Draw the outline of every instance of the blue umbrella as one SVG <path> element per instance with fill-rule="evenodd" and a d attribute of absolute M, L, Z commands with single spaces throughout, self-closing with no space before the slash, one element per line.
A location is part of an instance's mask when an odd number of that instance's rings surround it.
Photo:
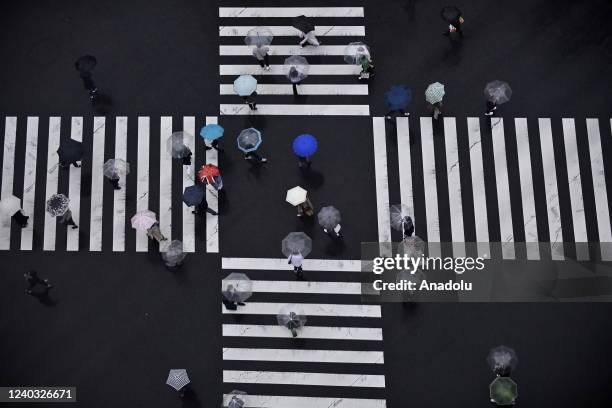
<path fill-rule="evenodd" d="M 210 124 L 203 127 L 200 132 L 200 136 L 205 140 L 209 140 L 210 141 L 218 139 L 222 137 L 224 133 L 224 128 L 217 124 Z"/>
<path fill-rule="evenodd" d="M 389 91 L 385 92 L 384 96 L 384 100 L 386 105 L 390 110 L 394 110 L 405 109 L 409 104 L 412 100 L 412 92 L 407 86 L 403 85 L 393 85 Z"/>
<path fill-rule="evenodd" d="M 195 185 L 185 188 L 183 195 L 183 201 L 188 207 L 200 205 L 205 198 L 205 191 L 200 186 Z"/>
<path fill-rule="evenodd" d="M 249 75 L 240 75 L 234 82 L 233 86 L 236 93 L 240 96 L 248 96 L 255 92 L 257 85 L 257 80 L 253 76 Z"/>
<path fill-rule="evenodd" d="M 314 154 L 317 150 L 318 146 L 317 139 L 313 136 L 309 134 L 303 134 L 296 137 L 293 142 L 293 150 L 296 155 L 300 157 L 309 157 Z"/>
<path fill-rule="evenodd" d="M 256 129 L 252 128 L 248 128 L 241 131 L 237 138 L 237 144 L 239 149 L 245 153 L 253 152 L 259 147 L 262 141 L 261 133 Z"/>

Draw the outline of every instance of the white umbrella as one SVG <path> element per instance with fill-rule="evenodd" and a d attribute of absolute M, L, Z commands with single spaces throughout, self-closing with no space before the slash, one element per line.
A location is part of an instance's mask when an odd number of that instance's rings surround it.
<path fill-rule="evenodd" d="M 21 209 L 21 203 L 20 199 L 13 195 L 9 195 L 4 197 L 0 200 L 0 213 L 12 216 L 14 214 Z"/>
<path fill-rule="evenodd" d="M 222 294 L 227 300 L 237 302 L 243 302 L 249 298 L 252 294 L 253 286 L 252 282 L 245 273 L 232 272 L 222 280 Z"/>
<path fill-rule="evenodd" d="M 425 91 L 425 95 L 426 101 L 432 104 L 438 103 L 442 101 L 445 93 L 444 85 L 438 82 L 436 82 L 429 85 Z"/>
<path fill-rule="evenodd" d="M 156 219 L 156 215 L 153 211 L 147 210 L 143 210 L 136 213 L 131 219 L 131 224 L 134 229 L 141 231 L 145 231 L 152 227 L 157 221 Z"/>
<path fill-rule="evenodd" d="M 287 191 L 286 197 L 286 201 L 292 205 L 296 206 L 305 202 L 307 198 L 307 191 L 299 186 L 295 186 L 297 187 L 292 188 Z"/>
<path fill-rule="evenodd" d="M 191 382 L 187 373 L 186 369 L 170 369 L 166 384 L 178 391 Z"/>

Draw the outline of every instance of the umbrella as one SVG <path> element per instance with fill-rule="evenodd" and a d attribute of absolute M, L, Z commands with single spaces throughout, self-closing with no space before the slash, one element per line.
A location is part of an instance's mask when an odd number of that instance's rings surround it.
<path fill-rule="evenodd" d="M 491 402 L 495 403 L 499 406 L 513 405 L 518 395 L 517 385 L 511 378 L 507 377 L 498 377 L 489 385 L 490 391 L 490 396 Z"/>
<path fill-rule="evenodd" d="M 200 182 L 204 182 L 206 179 L 209 183 L 213 183 L 212 182 L 213 177 L 220 176 L 220 172 L 218 167 L 212 164 L 207 164 L 203 166 L 200 169 L 197 174 L 200 181 Z"/>
<path fill-rule="evenodd" d="M 286 197 L 286 201 L 292 205 L 296 206 L 305 202 L 307 198 L 307 191 L 299 186 L 295 186 L 297 187 L 292 188 L 287 191 Z"/>
<path fill-rule="evenodd" d="M 489 365 L 493 372 L 499 375 L 508 375 L 511 371 L 515 369 L 518 362 L 516 353 L 513 349 L 506 346 L 501 345 L 490 350 L 487 359 Z"/>
<path fill-rule="evenodd" d="M 303 56 L 293 55 L 285 59 L 283 68 L 286 76 L 293 83 L 297 83 L 305 79 L 308 75 L 309 69 L 309 65 L 306 59 Z"/>
<path fill-rule="evenodd" d="M 254 128 L 249 128 L 241 131 L 237 138 L 237 144 L 239 149 L 245 153 L 256 151 L 262 142 L 261 132 Z"/>
<path fill-rule="evenodd" d="M 166 384 L 178 391 L 191 382 L 187 373 L 186 369 L 170 369 Z"/>
<path fill-rule="evenodd" d="M 147 210 L 143 210 L 136 213 L 131 219 L 131 224 L 134 229 L 141 231 L 145 231 L 152 227 L 157 221 L 156 219 L 156 215 L 153 211 Z"/>
<path fill-rule="evenodd" d="M 263 26 L 258 26 L 248 31 L 246 36 L 244 40 L 246 45 L 253 46 L 259 46 L 270 45 L 273 39 L 273 34 L 271 30 L 267 27 Z"/>
<path fill-rule="evenodd" d="M 185 188 L 183 195 L 183 202 L 189 207 L 196 206 L 201 204 L 205 198 L 205 190 L 198 185 L 194 185 Z"/>
<path fill-rule="evenodd" d="M 83 155 L 82 143 L 73 139 L 65 139 L 60 142 L 60 146 L 57 150 L 60 162 L 66 162 L 70 163 L 81 159 Z"/>
<path fill-rule="evenodd" d="M 249 75 L 240 75 L 234 82 L 234 91 L 240 96 L 249 96 L 255 92 L 257 85 L 257 80 L 253 76 Z"/>
<path fill-rule="evenodd" d="M 396 110 L 405 109 L 409 105 L 412 100 L 412 92 L 407 86 L 403 85 L 393 85 L 384 95 L 384 100 L 385 104 L 389 110 Z"/>
<path fill-rule="evenodd" d="M 21 203 L 20 199 L 13 195 L 9 195 L 4 197 L 0 201 L 0 213 L 5 215 L 9 215 L 11 216 L 17 212 L 21 210 Z"/>
<path fill-rule="evenodd" d="M 244 400 L 247 394 L 243 391 L 238 390 L 234 390 L 228 395 L 231 397 L 227 404 L 227 408 L 242 408 L 246 405 L 245 404 Z"/>
<path fill-rule="evenodd" d="M 303 15 L 299 15 L 301 16 L 293 17 L 292 20 L 292 26 L 297 29 L 304 33 L 307 33 L 316 29 L 311 19 Z"/>
<path fill-rule="evenodd" d="M 367 45 L 361 42 L 351 42 L 345 47 L 344 52 L 344 59 L 346 63 L 351 64 L 360 64 L 363 57 L 370 59 L 370 54 L 369 49 Z"/>
<path fill-rule="evenodd" d="M 341 215 L 338 209 L 332 206 L 326 206 L 322 207 L 317 216 L 318 220 L 320 226 L 328 230 L 332 230 L 340 223 L 341 219 Z"/>
<path fill-rule="evenodd" d="M 277 315 L 277 321 L 279 325 L 286 327 L 291 330 L 295 337 L 297 335 L 295 331 L 299 328 L 304 326 L 307 320 L 304 311 L 296 305 L 289 304 L 284 306 Z"/>
<path fill-rule="evenodd" d="M 496 81 L 489 82 L 484 89 L 484 93 L 487 99 L 488 100 L 497 104 L 502 104 L 509 101 L 511 97 L 512 93 L 512 89 L 510 88 L 509 84 L 503 81 L 495 80 Z"/>
<path fill-rule="evenodd" d="M 46 202 L 46 211 L 53 216 L 60 216 L 64 214 L 68 211 L 69 203 L 69 198 L 62 194 L 53 194 Z"/>
<path fill-rule="evenodd" d="M 187 132 L 179 131 L 171 134 L 167 141 L 167 146 L 168 152 L 170 152 L 173 158 L 182 158 L 188 156 L 191 151 L 187 146 L 191 145 L 191 141 L 194 137 Z"/>
<path fill-rule="evenodd" d="M 179 240 L 172 240 L 171 242 L 163 241 L 165 244 L 160 247 L 161 253 L 162 258 L 167 266 L 177 266 L 185 259 L 186 255 L 183 250 L 183 243 Z"/>
<path fill-rule="evenodd" d="M 312 248 L 312 241 L 309 236 L 302 232 L 290 232 L 282 241 L 282 252 L 287 258 L 293 254 L 301 253 L 302 256 L 305 257 L 311 252 Z"/>
<path fill-rule="evenodd" d="M 129 164 L 122 159 L 109 159 L 104 163 L 103 168 L 103 172 L 106 177 L 110 179 L 117 179 L 123 176 L 125 176 L 130 173 L 130 168 Z"/>
<path fill-rule="evenodd" d="M 79 59 L 75 62 L 75 66 L 77 70 L 81 71 L 88 72 L 92 71 L 95 66 L 97 65 L 97 61 L 95 57 L 90 55 L 86 55 L 79 57 Z"/>
<path fill-rule="evenodd" d="M 396 283 L 401 283 L 404 281 L 409 282 L 414 282 L 413 289 L 408 288 L 406 291 L 409 295 L 413 295 L 425 277 L 425 275 L 420 269 L 414 272 L 406 270 L 402 270 L 397 273 L 396 278 Z"/>
<path fill-rule="evenodd" d="M 441 102 L 445 94 L 444 85 L 438 82 L 430 84 L 427 88 L 425 92 L 425 97 L 427 102 L 433 104 Z"/>
<path fill-rule="evenodd" d="M 210 141 L 218 139 L 222 137 L 224 132 L 224 128 L 217 124 L 210 124 L 203 127 L 200 132 L 200 136 L 205 140 L 209 140 Z"/>
<path fill-rule="evenodd" d="M 462 14 L 460 10 L 455 6 L 446 6 L 441 10 L 440 14 L 442 19 L 451 24 L 456 22 Z"/>
<path fill-rule="evenodd" d="M 408 207 L 404 205 L 399 204 L 395 204 L 390 207 L 390 219 L 391 227 L 398 231 L 403 231 L 405 221 L 405 217 L 409 217 L 410 215 Z"/>
<path fill-rule="evenodd" d="M 224 278 L 222 282 L 222 294 L 227 300 L 237 302 L 243 302 L 252 296 L 253 286 L 252 282 L 246 274 L 233 272 Z"/>
<path fill-rule="evenodd" d="M 313 155 L 317 151 L 318 145 L 317 139 L 313 136 L 309 134 L 303 134 L 298 136 L 294 139 L 292 147 L 295 154 L 300 157 L 309 157 Z"/>
<path fill-rule="evenodd" d="M 407 255 L 412 258 L 417 258 L 424 255 L 426 243 L 419 237 L 414 235 L 409 237 L 405 237 L 399 245 L 398 248 L 398 253 Z"/>

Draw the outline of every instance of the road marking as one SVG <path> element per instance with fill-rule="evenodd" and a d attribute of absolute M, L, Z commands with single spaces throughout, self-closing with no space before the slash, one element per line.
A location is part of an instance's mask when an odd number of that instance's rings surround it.
<path fill-rule="evenodd" d="M 527 259 L 532 260 L 540 260 L 539 241 L 537 227 L 531 162 L 527 122 L 526 118 L 515 118 L 516 141 L 521 190 L 522 206 L 526 246 Z"/>
<path fill-rule="evenodd" d="M 208 213 L 206 213 L 206 247 L 208 253 L 219 253 L 219 217 Z M 211 188 L 206 188 L 206 200 L 213 210 L 218 211 L 219 208 L 218 203 L 218 193 L 211 190 Z M 218 166 L 218 153 L 216 149 L 206 150 L 206 164 L 213 164 Z M 206 124 L 218 124 L 218 120 L 217 117 L 210 117 L 206 117 Z"/>
<path fill-rule="evenodd" d="M 369 116 L 369 105 L 307 105 L 301 104 L 297 105 L 287 104 L 257 104 L 257 110 L 251 110 L 247 104 L 220 104 L 220 114 L 224 115 L 297 115 L 301 116 L 322 115 L 362 116 Z"/>
<path fill-rule="evenodd" d="M 220 75 L 225 75 L 236 76 L 248 74 L 253 75 L 265 75 L 263 76 L 280 75 L 285 76 L 284 67 L 283 65 L 270 65 L 270 71 L 263 70 L 259 65 L 220 65 Z M 318 75 L 351 75 L 358 76 L 361 71 L 361 66 L 345 64 L 315 64 L 310 65 L 308 74 L 309 76 Z"/>
<path fill-rule="evenodd" d="M 250 393 L 245 400 L 244 408 L 285 408 L 289 407 L 294 408 L 387 408 L 386 401 L 382 399 L 337 398 L 321 397 L 286 396 L 254 395 Z M 224 406 L 228 405 L 232 398 L 232 394 L 224 394 Z"/>
<path fill-rule="evenodd" d="M 330 36 L 365 36 L 365 26 L 361 25 L 355 26 L 315 26 L 315 32 L 317 37 Z M 242 37 L 247 35 L 249 31 L 255 28 L 257 26 L 219 26 L 219 37 Z M 288 36 L 295 37 L 299 36 L 300 31 L 291 26 L 265 26 L 270 29 L 274 37 Z"/>
<path fill-rule="evenodd" d="M 304 339 L 350 340 L 375 341 L 383 341 L 382 328 L 342 327 L 310 326 L 300 327 L 299 338 Z M 287 328 L 276 325 L 257 325 L 235 324 L 223 324 L 222 329 L 222 335 L 226 337 L 255 337 L 284 338 L 292 338 L 291 332 Z"/>
<path fill-rule="evenodd" d="M 137 163 L 136 212 L 144 211 L 149 209 L 149 157 L 150 135 L 150 121 L 149 117 L 138 117 L 138 142 Z M 136 252 L 148 252 L 148 238 L 145 231 L 136 231 Z"/>
<path fill-rule="evenodd" d="M 58 194 L 58 186 L 59 168 L 57 154 L 57 149 L 59 148 L 61 127 L 61 117 L 50 117 L 49 124 L 49 132 L 47 156 L 47 174 L 45 202 L 54 194 Z M 55 250 L 56 235 L 57 219 L 45 210 L 45 216 L 43 244 L 44 251 L 51 251 Z"/>
<path fill-rule="evenodd" d="M 68 195 L 70 200 L 70 206 L 73 218 L 77 225 L 81 225 L 80 209 L 81 187 L 81 169 L 70 165 L 69 174 L 69 191 Z M 77 141 L 82 142 L 83 130 L 83 117 L 72 117 L 71 122 L 71 129 L 70 138 Z M 79 229 L 67 228 L 67 234 L 66 251 L 79 251 Z"/>
<path fill-rule="evenodd" d="M 191 165 L 187 166 L 182 166 L 182 188 L 181 193 L 188 187 L 194 185 L 194 172 L 196 160 L 195 137 L 195 117 L 183 117 L 183 131 L 190 135 L 192 137 L 183 138 L 192 153 L 191 161 Z M 195 216 L 192 212 L 192 209 L 182 202 L 182 207 L 183 248 L 184 252 L 195 253 Z"/>
<path fill-rule="evenodd" d="M 26 145 L 24 171 L 23 194 L 22 207 L 26 215 L 30 217 L 28 221 L 28 225 L 22 229 L 21 238 L 21 250 L 32 250 L 33 240 L 33 235 L 35 196 L 36 172 L 36 167 L 38 143 L 39 117 L 28 117 L 27 124 Z"/>
<path fill-rule="evenodd" d="M 219 7 L 219 17 L 224 18 L 242 18 L 265 17 L 293 17 L 303 15 L 307 17 L 364 17 L 364 11 L 363 7 Z"/>
<path fill-rule="evenodd" d="M 172 157 L 167 146 L 168 140 L 171 136 L 172 132 L 172 117 L 164 116 L 161 117 L 160 130 L 160 187 L 159 226 L 162 233 L 168 240 L 172 240 Z"/>
<path fill-rule="evenodd" d="M 438 200 L 436 179 L 435 156 L 432 121 L 432 117 L 420 117 L 421 138 L 423 170 L 423 178 L 426 210 L 427 232 L 427 241 L 429 249 L 429 256 L 436 257 L 441 255 L 438 205 Z"/>
<path fill-rule="evenodd" d="M 334 350 L 290 349 L 273 349 L 251 348 L 229 348 L 223 348 L 223 360 L 259 361 L 294 362 L 344 363 L 375 364 L 384 364 L 383 351 L 356 351 Z"/>
<path fill-rule="evenodd" d="M 453 117 L 444 118 L 444 127 L 447 175 L 451 224 L 451 232 L 453 251 L 453 257 L 465 257 L 466 253 L 463 217 L 462 200 L 460 174 L 460 167 L 458 155 L 458 150 L 456 126 L 456 119 Z"/>
<path fill-rule="evenodd" d="M 476 233 L 476 237 L 478 249 L 478 255 L 484 258 L 490 258 L 490 251 L 486 199 L 484 177 L 483 160 L 480 131 L 480 125 L 479 118 L 470 117 L 468 120 L 468 132 L 470 151 L 470 157 L 472 181 Z"/>
<path fill-rule="evenodd" d="M 91 209 L 90 232 L 90 251 L 102 251 L 102 234 L 103 226 L 102 222 L 103 212 L 103 190 L 104 176 L 103 172 L 104 156 L 105 132 L 105 117 L 94 117 L 93 134 L 93 139 L 91 171 L 92 180 L 91 183 Z"/>
<path fill-rule="evenodd" d="M 251 280 L 253 293 L 298 293 L 321 294 L 338 294 L 361 295 L 361 283 L 357 282 L 339 282 L 317 281 L 279 281 L 257 280 Z M 222 283 L 221 290 L 224 289 Z"/>
<path fill-rule="evenodd" d="M 362 84 L 303 84 L 298 86 L 300 95 L 368 95 L 368 85 Z M 292 84 L 257 84 L 257 91 L 258 95 L 293 95 Z M 236 95 L 232 84 L 220 84 L 220 95 Z"/>
<path fill-rule="evenodd" d="M 125 251 L 125 221 L 126 203 L 127 177 L 122 177 L 120 181 L 121 190 L 114 190 L 113 217 L 113 252 L 121 252 Z M 127 117 L 117 117 L 115 129 L 115 159 L 121 159 L 127 162 Z"/>
<path fill-rule="evenodd" d="M 347 45 L 323 45 L 315 47 L 302 47 L 298 44 L 294 45 L 272 45 L 270 47 L 269 56 L 287 56 L 291 55 L 314 56 L 343 56 Z M 219 45 L 219 56 L 252 56 L 253 47 L 245 45 Z"/>
<path fill-rule="evenodd" d="M 222 269 L 253 270 L 292 270 L 292 268 L 287 262 L 287 258 L 240 258 L 222 257 Z M 305 259 L 303 265 L 303 269 L 307 271 L 327 271 L 350 272 L 361 272 L 361 260 L 344 260 L 322 259 Z"/>
<path fill-rule="evenodd" d="M 407 208 L 410 215 L 413 220 L 413 224 L 416 225 L 414 213 L 413 190 L 412 179 L 411 156 L 409 126 L 409 121 L 408 117 L 396 117 L 397 136 L 398 158 L 399 171 L 400 189 L 401 205 Z"/>
<path fill-rule="evenodd" d="M 17 117 L 5 117 L 5 133 L 3 153 L 2 178 L 1 193 L 2 198 L 13 195 L 14 163 L 15 165 L 15 147 L 16 137 Z M 0 224 L 0 249 L 7 250 L 10 248 L 10 239 L 12 218 L 4 216 Z"/>
<path fill-rule="evenodd" d="M 382 117 L 373 117 L 373 138 L 374 150 L 375 172 L 376 190 L 377 210 L 378 232 L 378 239 L 380 243 L 391 242 L 390 215 L 387 164 L 386 139 L 385 119 Z"/>
<path fill-rule="evenodd" d="M 322 373 L 294 372 L 254 371 L 232 370 L 223 370 L 223 383 L 230 383 L 276 384 L 293 385 L 330 386 L 355 387 L 368 387 L 385 388 L 385 383 L 384 375 L 350 374 Z"/>
<path fill-rule="evenodd" d="M 351 317 L 362 317 L 381 318 L 381 310 L 379 305 L 364 305 L 360 304 L 350 305 L 345 304 L 295 303 L 290 304 L 295 305 L 307 316 L 328 316 Z M 287 304 L 283 303 L 261 302 L 249 302 L 244 306 L 240 306 L 237 311 L 228 310 L 221 304 L 223 314 L 242 314 L 265 315 L 275 315 Z"/>

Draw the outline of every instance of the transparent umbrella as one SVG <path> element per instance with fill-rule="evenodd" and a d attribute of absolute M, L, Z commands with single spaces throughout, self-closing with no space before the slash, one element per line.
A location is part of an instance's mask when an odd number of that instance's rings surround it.
<path fill-rule="evenodd" d="M 252 152 L 256 150 L 262 144 L 262 139 L 261 132 L 254 128 L 249 128 L 241 131 L 237 138 L 237 144 L 239 149 L 245 153 Z"/>
<path fill-rule="evenodd" d="M 289 80 L 293 83 L 297 83 L 305 79 L 308 75 L 309 69 L 309 65 L 307 61 L 303 56 L 294 55 L 285 59 L 283 68 L 285 74 Z"/>
<path fill-rule="evenodd" d="M 188 156 L 191 151 L 188 146 L 193 144 L 193 136 L 187 132 L 179 131 L 174 133 L 167 139 L 167 147 L 168 151 L 172 156 L 174 158 L 182 158 Z"/>
<path fill-rule="evenodd" d="M 484 93 L 487 99 L 488 100 L 496 104 L 502 104 L 509 101 L 512 95 L 512 90 L 509 85 L 509 84 L 503 81 L 495 80 L 496 81 L 489 82 L 484 89 Z"/>
<path fill-rule="evenodd" d="M 62 194 L 53 194 L 46 202 L 46 211 L 53 216 L 60 216 L 66 213 L 69 207 L 69 198 Z"/>
<path fill-rule="evenodd" d="M 0 214 L 7 215 L 11 216 L 21 209 L 21 203 L 20 199 L 13 195 L 9 195 L 4 197 L 0 200 Z"/>
<path fill-rule="evenodd" d="M 253 284 L 246 274 L 234 272 L 225 277 L 222 281 L 222 295 L 228 300 L 236 302 L 243 302 L 252 296 Z"/>
<path fill-rule="evenodd" d="M 411 215 L 407 206 L 399 204 L 395 204 L 390 207 L 390 222 L 392 228 L 398 231 L 403 231 L 405 221 L 406 221 L 405 217 L 410 217 Z"/>
<path fill-rule="evenodd" d="M 106 161 L 103 165 L 103 172 L 106 177 L 110 179 L 117 179 L 126 176 L 130 171 L 130 167 L 128 163 L 122 159 L 110 159 Z"/>
<path fill-rule="evenodd" d="M 147 210 L 143 210 L 136 213 L 131 219 L 131 224 L 134 229 L 141 231 L 145 231 L 152 227 L 157 221 L 156 219 L 156 215 L 153 211 Z"/>
<path fill-rule="evenodd" d="M 442 101 L 445 94 L 444 84 L 437 82 L 431 84 L 426 88 L 425 95 L 426 101 L 432 104 L 438 103 Z"/>
<path fill-rule="evenodd" d="M 322 207 L 317 216 L 318 220 L 320 226 L 328 230 L 333 230 L 341 221 L 341 215 L 339 210 L 332 206 L 326 206 Z"/>
<path fill-rule="evenodd" d="M 247 394 L 246 392 L 238 390 L 233 390 L 228 396 L 227 404 L 227 408 L 243 408 L 245 405 L 245 401 Z"/>
<path fill-rule="evenodd" d="M 273 39 L 273 34 L 271 30 L 267 27 L 263 26 L 255 27 L 247 32 L 247 35 L 244 40 L 246 45 L 253 46 L 259 46 L 270 45 Z"/>
<path fill-rule="evenodd" d="M 517 384 L 509 377 L 497 377 L 490 385 L 490 401 L 500 406 L 506 406 L 514 404 L 518 396 Z"/>
<path fill-rule="evenodd" d="M 310 237 L 303 232 L 290 232 L 282 241 L 282 252 L 287 258 L 293 254 L 300 253 L 304 258 L 311 252 L 312 248 L 312 241 Z"/>
<path fill-rule="evenodd" d="M 502 345 L 491 349 L 487 357 L 487 362 L 494 373 L 498 375 L 509 375 L 516 367 L 518 363 L 518 359 L 516 353 L 512 348 Z"/>
<path fill-rule="evenodd" d="M 161 255 L 166 265 L 171 267 L 180 265 L 186 257 L 186 253 L 184 253 L 183 248 L 183 243 L 179 240 L 173 240 L 169 242 L 164 240 L 160 247 Z"/>
<path fill-rule="evenodd" d="M 367 45 L 361 42 L 351 42 L 344 50 L 344 59 L 346 63 L 351 64 L 360 64 L 363 57 L 370 59 L 371 58 L 369 48 Z"/>
<path fill-rule="evenodd" d="M 170 369 L 166 383 L 166 384 L 178 391 L 190 383 L 190 380 L 187 373 L 186 369 Z"/>
<path fill-rule="evenodd" d="M 285 306 L 281 309 L 277 315 L 277 321 L 279 325 L 286 327 L 291 331 L 294 337 L 297 336 L 297 330 L 305 325 L 307 319 L 303 310 L 296 305 L 290 304 Z"/>

